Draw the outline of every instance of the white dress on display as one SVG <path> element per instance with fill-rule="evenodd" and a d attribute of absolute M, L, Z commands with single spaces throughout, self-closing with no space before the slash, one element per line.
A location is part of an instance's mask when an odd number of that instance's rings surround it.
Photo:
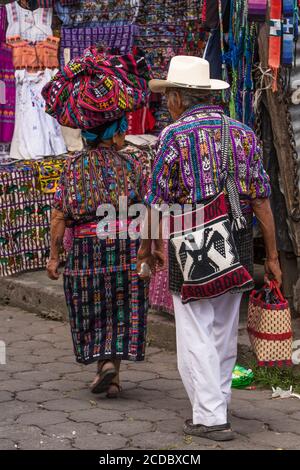
<path fill-rule="evenodd" d="M 47 69 L 36 73 L 30 73 L 25 70 L 16 70 L 16 87 L 17 91 L 16 102 L 16 123 L 10 153 L 11 158 L 20 159 L 37 159 L 52 155 L 60 155 L 66 152 L 67 150 L 62 134 L 60 126 L 55 119 L 48 115 L 45 111 L 45 102 L 41 94 L 41 90 L 45 85 L 56 74 L 57 70 L 51 70 Z"/>
<path fill-rule="evenodd" d="M 34 42 L 41 41 L 53 35 L 52 28 L 51 29 L 53 12 L 52 8 L 39 8 L 33 11 L 21 7 L 16 0 L 10 3 L 6 4 L 6 8 L 8 25 L 6 33 L 6 39 L 15 36 L 20 36 L 22 39 Z"/>

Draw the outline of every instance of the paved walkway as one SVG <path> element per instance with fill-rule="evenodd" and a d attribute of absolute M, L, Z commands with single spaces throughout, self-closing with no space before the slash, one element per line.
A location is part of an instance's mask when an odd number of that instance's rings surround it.
<path fill-rule="evenodd" d="M 181 431 L 183 420 L 191 416 L 190 406 L 176 369 L 176 355 L 156 348 L 148 348 L 147 360 L 143 363 L 133 364 L 125 363 L 122 368 L 123 394 L 119 400 L 109 400 L 103 396 L 96 396 L 89 393 L 88 386 L 94 376 L 95 365 L 79 366 L 74 362 L 68 325 L 44 319 L 16 308 L 0 307 L 0 340 L 5 341 L 7 346 L 7 365 L 0 365 L 0 449 L 148 449 L 200 450 L 208 449 L 300 449 L 300 401 L 296 399 L 280 400 L 270 400 L 270 391 L 234 391 L 231 414 L 231 420 L 238 437 L 235 441 L 219 444 L 205 439 L 185 437 Z"/>

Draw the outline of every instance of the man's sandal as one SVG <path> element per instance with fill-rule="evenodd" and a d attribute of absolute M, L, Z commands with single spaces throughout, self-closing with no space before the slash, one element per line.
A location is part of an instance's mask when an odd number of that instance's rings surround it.
<path fill-rule="evenodd" d="M 194 425 L 191 420 L 187 420 L 184 425 L 183 429 L 184 433 L 190 435 L 200 437 L 217 441 L 229 441 L 234 439 L 235 435 L 231 428 L 230 423 L 226 423 L 222 425 L 211 426 L 207 426 L 199 424 Z"/>

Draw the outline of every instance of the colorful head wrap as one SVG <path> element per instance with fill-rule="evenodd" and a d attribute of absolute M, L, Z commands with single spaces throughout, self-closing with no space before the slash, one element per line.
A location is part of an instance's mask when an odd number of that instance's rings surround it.
<path fill-rule="evenodd" d="M 103 141 L 112 139 L 115 134 L 120 133 L 125 133 L 128 128 L 128 122 L 125 115 L 120 119 L 115 121 L 109 124 L 103 128 L 90 130 L 83 130 L 82 135 L 88 142 L 95 143 L 101 140 Z"/>
<path fill-rule="evenodd" d="M 100 126 L 109 121 L 114 121 L 120 118 L 127 112 L 133 111 L 147 104 L 149 96 L 148 82 L 152 77 L 146 60 L 138 51 L 136 55 L 130 54 L 119 56 L 109 55 L 99 51 L 95 46 L 87 49 L 82 57 L 70 61 L 42 90 L 42 94 L 46 102 L 46 112 L 58 120 L 61 125 L 73 128 L 90 129 Z"/>

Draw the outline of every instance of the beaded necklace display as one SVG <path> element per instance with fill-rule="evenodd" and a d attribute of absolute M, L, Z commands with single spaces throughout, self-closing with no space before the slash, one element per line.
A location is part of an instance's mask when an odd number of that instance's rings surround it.
<path fill-rule="evenodd" d="M 252 69 L 254 53 L 254 48 L 256 36 L 256 28 L 254 23 L 248 23 L 248 2 L 245 0 L 230 0 L 230 17 L 228 39 L 228 48 L 226 51 L 225 42 L 225 37 L 223 25 L 223 16 L 222 1 L 218 0 L 219 10 L 221 41 L 222 65 L 222 79 L 231 83 L 231 90 L 223 93 L 223 100 L 229 104 L 230 116 L 252 126 L 254 121 L 253 104 L 253 90 Z"/>

